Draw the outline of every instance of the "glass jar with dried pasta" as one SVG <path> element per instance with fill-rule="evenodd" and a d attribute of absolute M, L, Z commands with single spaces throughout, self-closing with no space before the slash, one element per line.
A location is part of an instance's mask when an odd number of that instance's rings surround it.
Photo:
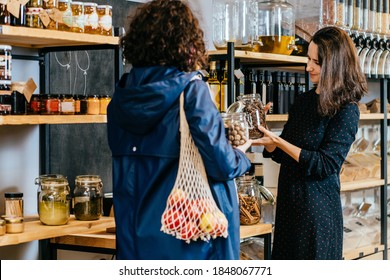
<path fill-rule="evenodd" d="M 98 5 L 97 8 L 98 17 L 100 33 L 102 35 L 112 36 L 112 6 L 108 5 Z"/>

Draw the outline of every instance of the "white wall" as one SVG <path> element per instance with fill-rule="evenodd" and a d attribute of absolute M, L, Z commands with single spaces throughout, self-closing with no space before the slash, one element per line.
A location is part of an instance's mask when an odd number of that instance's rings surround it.
<path fill-rule="evenodd" d="M 0 126 L 0 213 L 4 215 L 4 192 L 15 191 L 24 193 L 24 211 L 25 215 L 37 214 L 37 189 L 34 183 L 35 178 L 39 175 L 39 126 Z M 38 241 L 28 243 L 19 245 L 0 247 L 0 259 L 4 260 L 9 259 L 38 259 Z M 26 61 L 12 59 L 12 81 L 27 81 L 31 76 L 39 87 L 39 66 L 37 61 Z M 21 54 L 38 55 L 33 51 L 24 50 L 13 48 L 12 54 Z"/>

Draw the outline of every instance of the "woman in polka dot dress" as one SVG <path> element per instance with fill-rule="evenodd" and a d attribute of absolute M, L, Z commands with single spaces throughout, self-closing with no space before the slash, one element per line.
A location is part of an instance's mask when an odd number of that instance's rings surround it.
<path fill-rule="evenodd" d="M 343 221 L 340 197 L 340 183 L 339 172 L 357 132 L 359 119 L 358 101 L 367 93 L 367 83 L 360 67 L 354 44 L 346 32 L 336 27 L 325 27 L 314 34 L 308 48 L 308 60 L 306 68 L 310 75 L 314 88 L 298 96 L 289 112 L 289 116 L 280 137 L 262 127 L 260 128 L 266 136 L 255 141 L 264 146 L 263 157 L 270 157 L 281 165 L 279 177 L 274 240 L 272 254 L 272 259 L 342 259 Z"/>

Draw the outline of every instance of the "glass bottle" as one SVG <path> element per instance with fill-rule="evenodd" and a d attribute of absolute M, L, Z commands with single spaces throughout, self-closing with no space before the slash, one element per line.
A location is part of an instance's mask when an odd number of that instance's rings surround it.
<path fill-rule="evenodd" d="M 248 121 L 249 131 L 249 139 L 255 139 L 260 138 L 264 135 L 258 128 L 259 125 L 266 127 L 265 116 L 264 108 L 259 94 L 250 94 L 237 97 L 237 101 L 232 104 L 227 110 L 227 113 L 231 114 L 232 113 L 245 113 Z"/>
<path fill-rule="evenodd" d="M 208 78 L 207 82 L 210 88 L 210 92 L 211 98 L 213 101 L 218 110 L 220 111 L 221 93 L 221 85 L 218 79 L 218 74 L 216 68 L 216 61 L 210 61 L 209 77 Z"/>
<path fill-rule="evenodd" d="M 5 3 L 0 3 L 0 25 L 10 25 L 11 23 L 11 15 L 7 9 L 7 4 Z"/>
<path fill-rule="evenodd" d="M 228 94 L 228 61 L 225 62 L 225 68 L 224 66 L 223 71 L 221 83 L 220 104 L 220 111 L 225 113 L 228 107 L 228 98 L 227 100 Z"/>
<path fill-rule="evenodd" d="M 230 143 L 233 147 L 236 147 L 245 144 L 249 138 L 249 128 L 245 113 L 229 113 L 231 114 L 227 114 L 230 119 L 229 123 L 228 124 L 228 139 Z"/>
<path fill-rule="evenodd" d="M 46 225 L 62 225 L 67 223 L 69 219 L 70 215 L 70 190 L 68 182 L 66 178 L 41 178 L 40 183 L 41 189 L 39 195 L 39 217 L 41 222 Z"/>
<path fill-rule="evenodd" d="M 258 2 L 259 15 L 258 26 L 259 40 L 261 41 L 260 52 L 281 54 L 290 55 L 295 48 L 295 7 L 285 0 L 270 0 L 268 1 L 262 1 Z"/>
<path fill-rule="evenodd" d="M 96 220 L 100 218 L 102 214 L 103 208 L 103 198 L 102 189 L 103 185 L 99 175 L 77 175 L 75 181 L 75 186 L 73 198 L 75 218 L 79 220 Z"/>
<path fill-rule="evenodd" d="M 258 186 L 256 181 L 253 176 L 244 175 L 236 179 L 237 185 L 237 190 L 239 199 L 240 219 L 240 225 L 251 225 L 259 223 L 261 219 L 261 206 L 262 202 L 260 190 Z"/>

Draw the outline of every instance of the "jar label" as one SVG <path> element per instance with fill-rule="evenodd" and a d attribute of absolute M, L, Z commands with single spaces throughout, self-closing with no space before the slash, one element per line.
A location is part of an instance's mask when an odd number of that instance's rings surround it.
<path fill-rule="evenodd" d="M 89 202 L 90 201 L 90 197 L 88 196 L 81 196 L 79 197 L 74 197 L 74 201 L 75 205 L 77 203 Z"/>
<path fill-rule="evenodd" d="M 99 25 L 106 31 L 108 31 L 112 29 L 112 17 L 108 15 L 103 15 L 105 16 L 100 17 L 99 21 Z"/>
<path fill-rule="evenodd" d="M 62 15 L 62 19 L 63 23 L 69 27 L 73 26 L 72 25 L 72 12 L 71 10 L 68 10 L 64 11 Z"/>
<path fill-rule="evenodd" d="M 74 102 L 61 102 L 61 112 L 74 112 L 75 110 Z"/>
<path fill-rule="evenodd" d="M 98 14 L 97 13 L 93 13 L 89 15 L 86 15 L 85 26 L 90 26 L 95 29 L 98 28 L 99 22 L 98 18 Z"/>

